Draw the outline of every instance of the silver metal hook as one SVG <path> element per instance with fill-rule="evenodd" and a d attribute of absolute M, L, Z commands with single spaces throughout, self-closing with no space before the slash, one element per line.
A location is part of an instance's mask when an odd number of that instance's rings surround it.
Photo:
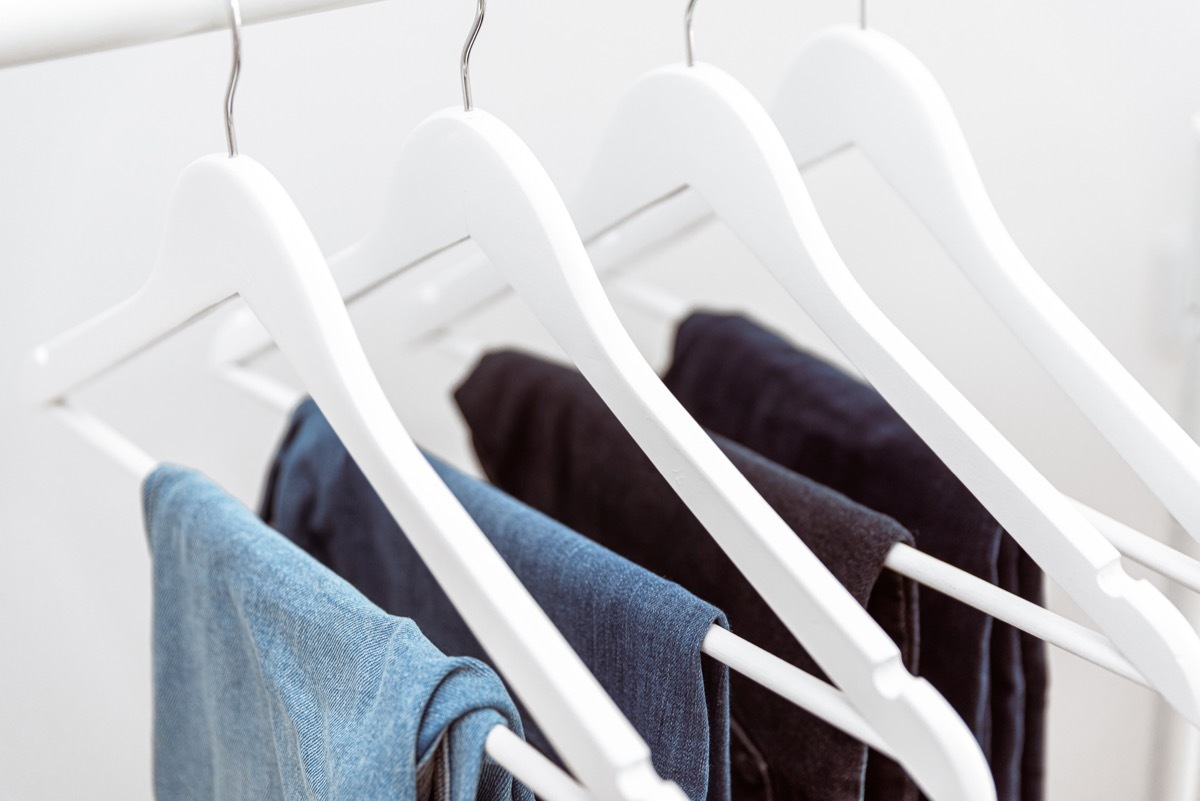
<path fill-rule="evenodd" d="M 685 40 L 687 63 L 688 67 L 694 66 L 694 46 L 693 15 L 697 0 L 689 0 L 685 14 Z"/>
<path fill-rule="evenodd" d="M 860 0 L 860 30 L 867 30 L 867 0 Z"/>
<path fill-rule="evenodd" d="M 471 111 L 473 107 L 473 101 L 470 82 L 469 65 L 471 52 L 482 26 L 486 10 L 486 0 L 478 0 L 476 14 L 473 25 L 463 46 L 460 66 L 464 111 Z"/>
<path fill-rule="evenodd" d="M 234 99 L 238 82 L 241 64 L 241 48 L 240 31 L 242 23 L 239 0 L 229 0 L 230 9 L 233 51 L 232 65 L 225 98 L 225 125 L 229 158 L 238 155 L 233 117 Z"/>

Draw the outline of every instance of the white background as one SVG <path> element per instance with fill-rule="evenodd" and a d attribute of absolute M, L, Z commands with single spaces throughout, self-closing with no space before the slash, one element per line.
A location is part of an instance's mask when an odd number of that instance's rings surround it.
<path fill-rule="evenodd" d="M 149 570 L 136 484 L 46 415 L 27 412 L 18 402 L 19 360 L 34 344 L 135 291 L 152 263 L 172 182 L 189 160 L 224 148 L 220 107 L 230 51 L 227 34 L 210 35 L 0 72 L 0 621 L 0 799 L 149 798 L 150 790 Z M 959 116 L 997 207 L 1024 252 L 1064 299 L 1169 410 L 1177 412 L 1183 351 L 1168 337 L 1173 280 L 1163 257 L 1189 221 L 1195 172 L 1189 116 L 1200 107 L 1200 5 L 1174 0 L 1140 3 L 1097 0 L 974 2 L 881 0 L 870 5 L 871 24 L 910 47 L 938 76 Z M 328 253 L 354 241 L 375 217 L 399 143 L 424 115 L 458 102 L 457 59 L 474 3 L 384 3 L 247 29 L 237 119 L 241 150 L 265 164 L 289 190 Z M 809 185 L 841 252 L 875 300 L 1057 486 L 1144 530 L 1167 536 L 1165 513 L 989 312 L 905 209 L 857 155 L 849 154 L 809 171 Z M 530 144 L 560 187 L 572 189 L 620 92 L 644 70 L 682 58 L 682 2 L 494 0 L 473 60 L 477 104 L 509 123 Z M 213 379 L 205 368 L 213 318 L 109 377 L 80 399 L 157 457 L 197 466 L 252 504 L 282 418 Z M 1149 798 L 1154 704 L 1150 695 L 1073 658 L 1054 655 L 1051 698 L 1050 799 L 1108 801 Z M 856 2 L 703 2 L 697 12 L 698 57 L 724 68 L 766 100 L 793 48 L 824 25 L 855 21 Z M 697 303 L 749 310 L 809 345 L 827 346 L 727 231 L 712 227 L 641 264 L 639 275 Z M 356 307 L 361 336 L 403 419 L 420 442 L 466 466 L 470 458 L 447 392 L 467 367 L 441 354 L 390 345 L 387 290 Z M 472 322 L 472 336 L 491 344 L 524 342 L 553 351 L 517 302 Z M 669 329 L 620 307 L 650 357 L 660 364 Z"/>

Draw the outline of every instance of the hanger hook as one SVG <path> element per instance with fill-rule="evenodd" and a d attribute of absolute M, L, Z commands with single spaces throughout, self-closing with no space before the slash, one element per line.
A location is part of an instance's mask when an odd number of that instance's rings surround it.
<path fill-rule="evenodd" d="M 685 41 L 687 61 L 687 66 L 694 66 L 694 46 L 693 15 L 697 0 L 689 0 L 685 14 Z"/>
<path fill-rule="evenodd" d="M 469 68 L 471 52 L 482 26 L 486 10 L 486 0 L 478 0 L 476 15 L 472 27 L 464 44 L 461 59 L 461 77 L 464 111 L 471 111 L 473 107 Z"/>
<path fill-rule="evenodd" d="M 226 92 L 224 116 L 229 158 L 238 155 L 233 116 L 234 99 L 238 83 L 241 64 L 241 42 L 240 31 L 242 23 L 239 0 L 229 0 L 233 49 L 231 70 Z"/>
<path fill-rule="evenodd" d="M 860 30 L 867 30 L 867 0 L 860 0 Z"/>

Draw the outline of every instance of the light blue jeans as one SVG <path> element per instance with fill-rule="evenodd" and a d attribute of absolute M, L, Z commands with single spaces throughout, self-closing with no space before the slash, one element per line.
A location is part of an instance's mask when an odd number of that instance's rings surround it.
<path fill-rule="evenodd" d="M 372 801 L 507 799 L 533 800 L 530 793 L 483 754 L 485 736 L 498 723 L 522 732 L 517 712 L 497 674 L 476 659 L 446 657 L 423 636 L 413 621 L 388 615 L 204 477 L 183 467 L 161 466 L 144 483 L 144 506 L 154 572 L 155 791 L 159 800 L 263 801 L 305 799 Z"/>

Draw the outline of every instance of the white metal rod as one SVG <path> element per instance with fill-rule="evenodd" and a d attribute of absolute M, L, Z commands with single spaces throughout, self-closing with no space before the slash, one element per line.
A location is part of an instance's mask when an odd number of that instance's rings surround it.
<path fill-rule="evenodd" d="M 1146 685 L 1145 679 L 1115 648 L 1105 636 L 991 584 L 973 575 L 903 544 L 892 547 L 885 561 L 885 567 L 964 603 L 1012 626 L 1139 684 Z"/>
<path fill-rule="evenodd" d="M 485 742 L 485 750 L 498 764 L 506 769 L 538 798 L 548 801 L 590 801 L 591 796 L 568 774 L 505 726 L 497 725 L 489 733 Z"/>
<path fill-rule="evenodd" d="M 158 467 L 158 462 L 130 440 L 122 435 L 109 425 L 82 409 L 71 405 L 64 401 L 59 401 L 49 406 L 49 411 L 102 453 L 109 457 L 125 472 L 140 483 Z"/>
<path fill-rule="evenodd" d="M 1092 524 L 1126 557 L 1195 592 L 1200 592 L 1200 562 L 1195 559 L 1080 502 L 1076 501 L 1075 505 Z"/>
<path fill-rule="evenodd" d="M 20 65 L 148 43 L 229 28 L 228 8 L 225 3 L 212 0 L 35 0 L 31 2 L 6 2 L 0 20 L 0 68 Z M 240 5 L 244 24 L 252 24 L 370 3 L 378 0 L 243 0 Z"/>
<path fill-rule="evenodd" d="M 893 752 L 880 738 L 873 728 L 851 704 L 840 690 L 747 641 L 714 624 L 702 642 L 702 652 L 811 713 L 818 718 L 890 757 Z"/>

